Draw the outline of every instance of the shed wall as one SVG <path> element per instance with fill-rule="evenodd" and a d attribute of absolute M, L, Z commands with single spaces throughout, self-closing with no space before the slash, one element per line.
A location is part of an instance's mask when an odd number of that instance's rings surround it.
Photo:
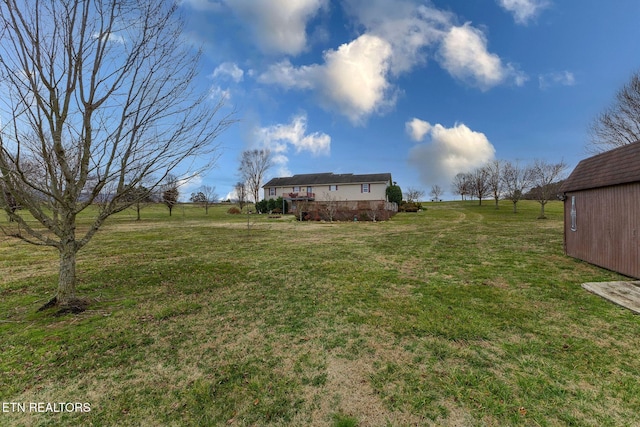
<path fill-rule="evenodd" d="M 568 255 L 631 277 L 640 278 L 640 251 L 639 247 L 640 217 L 640 183 L 628 184 L 566 193 L 564 214 L 565 250 Z M 575 197 L 575 230 L 572 230 L 572 197 Z"/>

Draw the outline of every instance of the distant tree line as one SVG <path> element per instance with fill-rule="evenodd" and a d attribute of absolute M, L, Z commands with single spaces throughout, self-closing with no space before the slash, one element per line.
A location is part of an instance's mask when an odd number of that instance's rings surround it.
<path fill-rule="evenodd" d="M 460 195 L 462 200 L 471 197 L 478 199 L 481 206 L 483 199 L 494 199 L 495 209 L 499 209 L 499 200 L 503 199 L 510 200 L 513 205 L 513 212 L 517 213 L 517 203 L 522 199 L 536 200 L 540 205 L 541 209 L 539 218 L 545 218 L 545 205 L 551 200 L 555 199 L 557 195 L 562 176 L 567 166 L 563 161 L 552 163 L 539 159 L 528 165 L 522 165 L 518 162 L 495 160 L 488 163 L 469 172 L 462 172 L 457 174 L 452 181 L 452 190 L 455 194 Z"/>

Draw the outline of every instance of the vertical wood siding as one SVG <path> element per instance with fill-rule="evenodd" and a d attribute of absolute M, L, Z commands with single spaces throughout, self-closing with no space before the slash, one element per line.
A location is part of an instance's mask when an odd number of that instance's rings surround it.
<path fill-rule="evenodd" d="M 566 193 L 567 198 L 564 204 L 564 218 L 565 250 L 568 255 L 631 277 L 640 278 L 640 238 L 640 183 L 633 183 L 589 190 L 570 192 Z M 576 213 L 576 231 L 571 231 L 571 197 L 575 195 Z"/>

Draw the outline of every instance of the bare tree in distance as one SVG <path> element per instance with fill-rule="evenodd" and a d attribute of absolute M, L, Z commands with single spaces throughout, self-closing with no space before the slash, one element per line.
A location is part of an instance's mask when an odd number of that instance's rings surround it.
<path fill-rule="evenodd" d="M 219 196 L 215 192 L 215 186 L 210 186 L 206 185 L 201 187 L 199 192 L 196 193 L 192 193 L 189 200 L 194 203 L 198 203 L 205 208 L 205 214 L 208 214 L 208 208 L 211 204 L 215 203 Z"/>
<path fill-rule="evenodd" d="M 169 215 L 172 216 L 172 210 L 174 206 L 178 203 L 179 195 L 179 183 L 177 178 L 174 174 L 169 174 L 166 178 L 165 182 L 162 186 L 162 202 L 168 207 L 169 211 Z"/>
<path fill-rule="evenodd" d="M 236 199 L 240 209 L 241 211 L 247 203 L 247 189 L 246 184 L 242 182 L 238 182 L 235 186 Z"/>
<path fill-rule="evenodd" d="M 201 188 L 201 192 L 203 193 L 204 197 L 203 205 L 205 206 L 205 214 L 208 214 L 208 207 L 213 204 L 217 201 L 219 197 L 216 191 L 216 186 L 204 185 Z"/>
<path fill-rule="evenodd" d="M 139 185 L 129 193 L 124 198 L 134 203 L 130 206 L 136 211 L 136 220 L 139 221 L 141 220 L 141 210 L 147 205 L 154 202 L 154 195 L 150 192 L 148 188 L 144 187 L 143 185 Z"/>
<path fill-rule="evenodd" d="M 531 169 L 532 183 L 532 194 L 535 200 L 540 203 L 541 209 L 538 219 L 546 219 L 544 208 L 548 201 L 556 198 L 556 193 L 555 188 L 552 184 L 560 179 L 567 166 L 563 161 L 556 163 L 550 163 L 544 160 L 536 159 Z"/>
<path fill-rule="evenodd" d="M 631 76 L 630 81 L 621 88 L 616 94 L 614 102 L 603 112 L 594 119 L 590 127 L 590 132 L 591 140 L 587 147 L 588 151 L 595 154 L 610 150 L 621 146 L 635 142 L 640 140 L 640 69 Z"/>
<path fill-rule="evenodd" d="M 268 170 L 272 165 L 271 151 L 267 149 L 255 149 L 251 150 L 242 151 L 239 169 L 240 175 L 247 187 L 248 193 L 252 196 L 254 203 L 258 203 L 259 199 L 261 186 L 265 175 Z"/>
<path fill-rule="evenodd" d="M 482 167 L 476 169 L 468 175 L 471 190 L 471 194 L 479 199 L 479 205 L 482 205 L 482 200 L 486 195 L 489 190 L 489 181 L 488 183 L 489 174 L 486 168 Z"/>
<path fill-rule="evenodd" d="M 0 130 L 0 181 L 25 211 L 4 210 L 20 226 L 5 230 L 7 234 L 33 244 L 54 247 L 59 251 L 59 277 L 56 295 L 46 305 L 72 306 L 84 303 L 76 297 L 76 260 L 78 251 L 87 245 L 109 216 L 130 207 L 135 201 L 130 196 L 143 183 L 150 193 L 157 189 L 170 171 L 182 168 L 181 178 L 196 174 L 214 162 L 219 151 L 215 139 L 234 122 L 230 113 L 219 118 L 223 101 L 211 101 L 209 93 L 196 91 L 195 84 L 200 56 L 182 37 L 184 24 L 177 16 L 178 4 L 162 0 L 98 0 L 34 1 L 4 0 L 0 3 L 0 113 L 3 118 Z M 79 213 L 91 206 L 100 193 L 107 197 L 87 227 L 77 228 L 76 219 Z M 24 164 L 38 165 L 38 173 L 27 173 Z M 28 213 L 39 223 L 37 227 L 20 212 Z M 197 157 L 199 163 L 188 161 Z"/>
<path fill-rule="evenodd" d="M 526 166 L 522 166 L 517 162 L 512 162 L 506 161 L 503 166 L 502 179 L 505 197 L 511 201 L 513 205 L 513 213 L 517 213 L 517 204 L 523 197 L 525 192 L 530 188 L 532 180 L 532 171 L 530 167 Z"/>
<path fill-rule="evenodd" d="M 458 173 L 454 178 L 452 184 L 452 191 L 456 194 L 461 195 L 461 200 L 465 201 L 465 196 L 471 193 L 471 188 L 470 178 L 469 174 L 463 173 Z"/>
<path fill-rule="evenodd" d="M 443 192 L 442 188 L 438 185 L 436 184 L 431 187 L 430 194 L 432 201 L 440 201 L 442 196 Z"/>
<path fill-rule="evenodd" d="M 502 177 L 503 171 L 503 162 L 499 160 L 494 160 L 489 162 L 488 162 L 485 168 L 488 174 L 488 190 L 493 196 L 495 203 L 495 209 L 499 209 L 499 200 L 502 194 L 503 188 L 503 181 Z"/>
<path fill-rule="evenodd" d="M 407 202 L 412 203 L 418 202 L 425 196 L 425 192 L 424 190 L 413 187 L 408 187 L 406 191 L 405 192 L 405 197 Z"/>

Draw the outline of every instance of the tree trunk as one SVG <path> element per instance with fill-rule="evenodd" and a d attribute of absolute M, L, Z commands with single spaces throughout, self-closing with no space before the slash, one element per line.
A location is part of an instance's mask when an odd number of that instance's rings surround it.
<path fill-rule="evenodd" d="M 517 201 L 513 201 L 513 212 L 514 214 L 517 213 Z"/>
<path fill-rule="evenodd" d="M 76 285 L 76 262 L 77 246 L 74 239 L 70 241 L 64 242 L 60 252 L 60 259 L 59 278 L 58 289 L 56 297 L 56 301 L 57 305 L 62 306 L 67 305 L 75 299 Z"/>
<path fill-rule="evenodd" d="M 545 204 L 547 203 L 542 203 L 541 201 L 540 206 L 541 204 L 541 209 L 539 219 L 546 219 L 545 212 Z"/>

